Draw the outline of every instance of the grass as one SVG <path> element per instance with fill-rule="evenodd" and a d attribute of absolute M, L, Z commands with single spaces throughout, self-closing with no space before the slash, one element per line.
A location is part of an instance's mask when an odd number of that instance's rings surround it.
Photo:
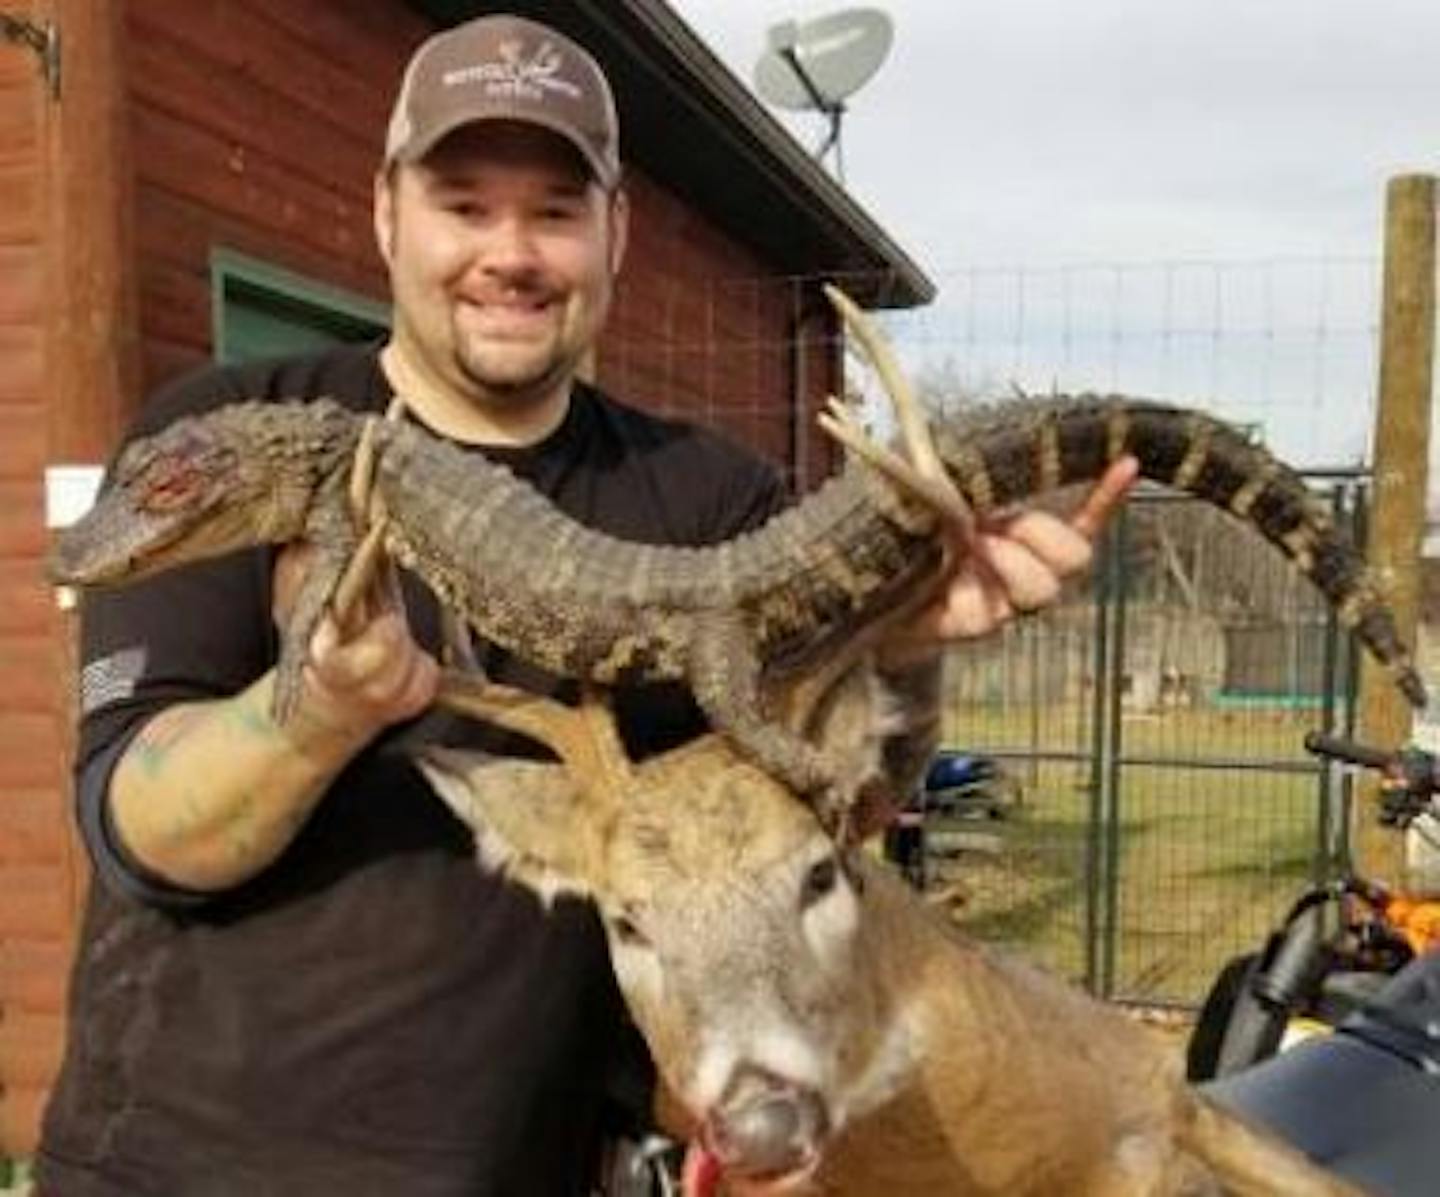
<path fill-rule="evenodd" d="M 27 1162 L 8 1159 L 0 1155 L 0 1194 L 4 1197 L 23 1197 L 30 1192 L 30 1169 Z"/>
<path fill-rule="evenodd" d="M 1314 868 L 1320 838 L 1318 785 L 1313 775 L 1177 764 L 1123 766 L 1120 773 L 1112 838 L 1116 861 L 1112 935 L 1100 931 L 1089 949 L 1087 918 L 1104 921 L 1107 897 L 1090 872 L 1102 832 L 1094 833 L 1089 763 L 1016 761 L 1009 764 L 1025 785 L 1024 802 L 1010 818 L 984 825 L 999 841 L 998 852 L 969 852 L 935 867 L 940 881 L 959 887 L 958 921 L 982 938 L 1005 942 L 1078 980 L 1086 976 L 1087 957 L 1097 963 L 1113 952 L 1110 993 L 1136 1001 L 1197 1003 L 1225 958 L 1256 945 L 1304 886 Z M 1304 713 L 1181 711 L 1123 721 L 1121 755 L 1232 761 L 1302 760 L 1301 738 L 1312 722 Z M 1035 728 L 1028 711 L 1011 718 L 990 710 L 954 710 L 947 719 L 947 743 L 993 749 L 1027 747 Z M 1084 714 L 1072 708 L 1041 711 L 1039 721 L 1041 749 L 1074 751 L 1089 748 Z"/>

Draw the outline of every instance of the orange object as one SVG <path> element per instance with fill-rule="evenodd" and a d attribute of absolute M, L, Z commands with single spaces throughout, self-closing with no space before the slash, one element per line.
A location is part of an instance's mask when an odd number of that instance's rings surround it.
<path fill-rule="evenodd" d="M 1417 956 L 1426 953 L 1440 945 L 1440 901 L 1397 896 L 1389 899 L 1384 905 L 1383 914 L 1387 922 L 1402 935 Z"/>

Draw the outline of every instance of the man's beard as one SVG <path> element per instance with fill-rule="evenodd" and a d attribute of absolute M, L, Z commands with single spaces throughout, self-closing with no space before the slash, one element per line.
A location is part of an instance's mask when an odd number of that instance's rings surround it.
<path fill-rule="evenodd" d="M 484 351 L 471 353 L 463 338 L 457 338 L 454 359 L 456 370 L 480 392 L 509 405 L 517 405 L 548 394 L 572 373 L 578 360 L 556 348 L 550 349 L 535 369 L 515 373 L 498 371 L 486 365 Z"/>

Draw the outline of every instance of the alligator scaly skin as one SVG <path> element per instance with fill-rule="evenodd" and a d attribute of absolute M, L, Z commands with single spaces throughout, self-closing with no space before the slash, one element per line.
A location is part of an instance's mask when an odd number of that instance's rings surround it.
<path fill-rule="evenodd" d="M 404 423 L 378 423 L 375 489 L 388 514 L 387 548 L 488 639 L 556 673 L 602 684 L 670 680 L 688 681 L 711 720 L 787 781 L 803 790 L 824 783 L 819 763 L 766 717 L 762 685 L 779 670 L 801 665 L 893 606 L 936 567 L 940 556 L 936 517 L 864 465 L 853 464 L 799 504 L 750 533 L 708 549 L 650 546 L 616 540 L 575 523 L 515 476 Z M 85 585 L 137 576 L 243 546 L 307 537 L 323 549 L 287 637 L 280 670 L 297 678 L 304 647 L 356 538 L 345 510 L 345 479 L 362 419 L 322 400 L 303 404 L 243 404 L 185 420 L 127 450 L 94 511 L 59 537 L 50 570 L 56 582 Z M 1298 565 L 1415 706 L 1424 704 L 1423 686 L 1358 552 L 1292 470 L 1238 432 L 1199 412 L 1121 397 L 1081 396 L 1019 402 L 935 425 L 935 436 L 947 473 L 981 515 L 1068 484 L 1093 480 L 1125 453 L 1138 458 L 1142 476 L 1195 496 L 1248 523 Z"/>
<path fill-rule="evenodd" d="M 475 459 L 404 424 L 377 427 L 377 484 L 393 524 L 386 544 L 399 564 L 411 569 L 486 636 L 556 673 L 606 684 L 684 679 L 699 623 L 739 620 L 753 648 L 746 650 L 766 666 L 801 657 L 826 636 L 844 634 L 877 603 L 940 560 L 933 517 L 900 503 L 865 467 L 854 466 L 760 528 L 716 547 L 694 548 L 641 544 L 614 539 L 578 524 L 499 466 L 477 471 Z"/>
<path fill-rule="evenodd" d="M 386 432 L 380 470 L 386 502 L 397 519 L 394 552 L 488 635 L 559 673 L 605 682 L 683 678 L 695 620 L 739 612 L 761 665 L 771 667 L 806 657 L 820 643 L 837 638 L 936 564 L 935 518 L 899 497 L 867 467 L 855 465 L 761 529 L 714 548 L 689 549 L 619 542 L 576 525 L 527 486 L 475 478 L 473 460 L 404 426 Z M 1143 477 L 1198 498 L 1249 525 L 1298 565 L 1415 706 L 1424 706 L 1424 692 L 1392 618 L 1353 544 L 1295 472 L 1233 428 L 1196 411 L 1117 397 L 1085 396 L 1013 403 L 935 427 L 939 454 L 966 500 L 981 515 L 1068 485 L 1095 480 L 1120 456 L 1135 455 Z"/>

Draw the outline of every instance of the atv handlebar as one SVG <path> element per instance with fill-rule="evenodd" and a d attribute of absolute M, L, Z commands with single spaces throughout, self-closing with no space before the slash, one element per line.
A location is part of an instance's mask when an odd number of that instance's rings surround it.
<path fill-rule="evenodd" d="M 1440 792 L 1440 759 L 1435 754 L 1413 747 L 1388 752 L 1352 740 L 1323 733 L 1311 732 L 1305 736 L 1304 747 L 1315 755 L 1378 770 L 1382 773 L 1380 821 L 1387 825 L 1406 826 L 1416 817 L 1430 809 L 1436 794 Z"/>
<path fill-rule="evenodd" d="M 1399 754 L 1364 745 L 1350 739 L 1317 732 L 1310 732 L 1305 735 L 1304 744 L 1307 751 L 1315 755 L 1377 769 L 1386 769 L 1395 763 Z"/>

